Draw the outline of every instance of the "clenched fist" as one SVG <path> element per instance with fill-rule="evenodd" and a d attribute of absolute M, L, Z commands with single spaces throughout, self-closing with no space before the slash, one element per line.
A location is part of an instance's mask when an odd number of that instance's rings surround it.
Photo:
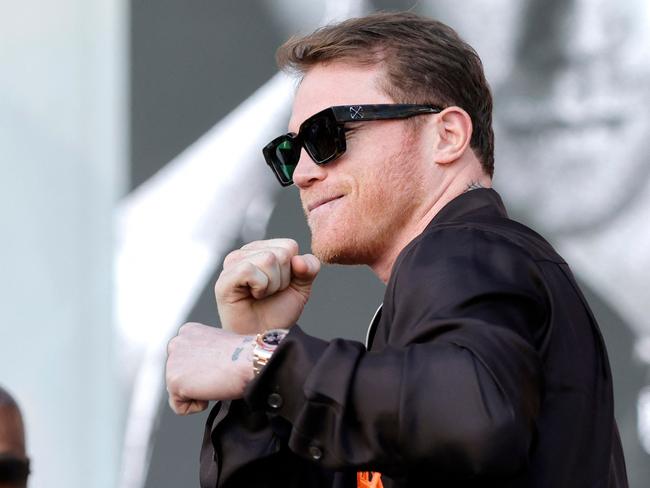
<path fill-rule="evenodd" d="M 294 324 L 301 314 L 310 296 L 312 284 L 320 269 L 320 261 L 312 254 L 298 255 L 298 244 L 292 239 L 272 239 L 252 242 L 229 254 L 224 261 L 224 266 L 215 286 L 215 295 L 222 326 L 224 329 L 242 334 L 253 334 L 274 328 L 287 328 Z"/>
<path fill-rule="evenodd" d="M 199 412 L 207 408 L 209 401 L 241 398 L 247 384 L 253 377 L 253 360 L 252 355 L 254 336 L 243 336 L 198 323 L 187 323 L 180 328 L 177 336 L 170 340 L 168 347 L 168 357 L 166 367 L 166 381 L 170 407 L 176 414 L 183 415 Z"/>

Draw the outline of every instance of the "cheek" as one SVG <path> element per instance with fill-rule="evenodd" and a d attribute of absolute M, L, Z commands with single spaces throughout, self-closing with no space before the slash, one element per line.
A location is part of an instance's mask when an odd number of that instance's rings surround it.
<path fill-rule="evenodd" d="M 380 195 L 385 201 L 398 200 L 412 197 L 424 183 L 424 177 L 417 162 L 419 156 L 409 142 L 403 142 L 401 146 L 397 148 L 386 145 L 382 146 L 383 151 L 377 155 L 378 160 L 372 170 L 372 174 L 368 178 L 376 182 L 371 188 L 374 193 Z"/>
<path fill-rule="evenodd" d="M 413 197 L 424 183 L 423 175 L 418 173 L 416 161 L 418 157 L 416 146 L 403 124 L 389 122 L 376 125 L 350 142 L 348 155 L 341 166 L 341 174 L 349 177 L 349 182 L 355 205 L 348 209 L 348 217 L 353 218 L 358 212 L 361 220 L 372 220 L 367 218 L 369 213 L 374 218 L 383 219 L 383 215 L 393 213 L 395 204 L 400 208 L 405 201 Z"/>
<path fill-rule="evenodd" d="M 402 220 L 401 214 L 409 208 L 412 203 L 414 192 L 410 185 L 417 183 L 407 181 L 404 174 L 398 165 L 403 165 L 407 162 L 395 157 L 386 157 L 385 164 L 365 173 L 362 182 L 359 187 L 358 202 L 353 215 L 348 215 L 348 218 L 358 220 L 360 225 L 376 226 L 381 223 L 389 222 L 395 220 Z"/>
<path fill-rule="evenodd" d="M 395 177 L 401 174 L 403 170 L 402 165 L 403 153 L 405 150 L 403 136 L 397 131 L 377 131 L 376 137 L 364 144 L 365 150 L 361 153 L 357 163 L 355 163 L 356 170 L 363 182 L 374 188 L 380 187 L 385 184 Z M 372 183 L 376 185 L 369 185 Z"/>

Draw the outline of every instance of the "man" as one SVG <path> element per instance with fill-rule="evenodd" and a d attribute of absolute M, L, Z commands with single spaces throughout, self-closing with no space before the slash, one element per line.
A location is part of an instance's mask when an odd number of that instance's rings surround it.
<path fill-rule="evenodd" d="M 611 379 L 605 348 L 595 321 L 565 262 L 537 233 L 509 219 L 498 194 L 490 188 L 493 170 L 492 99 L 478 55 L 446 25 L 411 14 L 385 13 L 346 21 L 290 41 L 279 50 L 280 67 L 296 69 L 302 76 L 289 125 L 290 133 L 275 139 L 264 148 L 264 156 L 282 185 L 297 184 L 312 235 L 312 254 L 302 254 L 290 238 L 253 242 L 228 255 L 215 290 L 223 330 L 187 323 L 169 345 L 167 380 L 171 407 L 179 415 L 202 411 L 210 400 L 219 400 L 208 420 L 201 458 L 201 486 L 239 487 L 368 486 L 399 487 L 432 486 L 528 487 L 627 486 L 623 457 L 614 418 Z M 321 262 L 368 265 L 387 286 L 383 306 L 372 321 L 366 345 L 341 339 L 328 342 L 306 335 L 296 323 L 308 299 Z"/>
<path fill-rule="evenodd" d="M 16 402 L 6 390 L 0 387 L 0 488 L 23 488 L 27 486 L 27 480 L 29 472 L 29 462 L 26 455 L 24 427 L 20 410 Z"/>

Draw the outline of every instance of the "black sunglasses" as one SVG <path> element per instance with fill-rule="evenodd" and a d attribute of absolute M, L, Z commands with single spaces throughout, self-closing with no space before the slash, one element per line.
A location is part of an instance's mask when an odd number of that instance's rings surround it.
<path fill-rule="evenodd" d="M 343 126 L 347 122 L 358 122 L 407 118 L 419 115 L 440 113 L 442 108 L 431 105 L 403 104 L 379 104 L 377 105 L 354 105 L 334 106 L 321 111 L 306 119 L 300 126 L 298 133 L 288 133 L 276 138 L 263 148 L 263 153 L 266 161 L 273 171 L 282 186 L 290 186 L 293 182 L 293 174 L 300 157 L 301 150 L 304 146 L 307 153 L 316 164 L 324 164 L 339 158 L 346 150 L 346 143 L 345 134 L 348 129 Z"/>
<path fill-rule="evenodd" d="M 26 483 L 26 481 L 30 472 L 30 464 L 28 459 L 24 458 L 19 458 L 6 454 L 0 454 L 0 483 Z"/>

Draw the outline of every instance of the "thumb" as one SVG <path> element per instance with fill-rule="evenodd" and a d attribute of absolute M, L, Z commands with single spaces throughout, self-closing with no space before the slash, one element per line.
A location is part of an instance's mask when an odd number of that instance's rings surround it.
<path fill-rule="evenodd" d="M 293 256 L 291 262 L 292 280 L 292 284 L 299 287 L 310 287 L 321 268 L 321 263 L 313 254 L 306 254 L 304 255 L 299 255 Z"/>

